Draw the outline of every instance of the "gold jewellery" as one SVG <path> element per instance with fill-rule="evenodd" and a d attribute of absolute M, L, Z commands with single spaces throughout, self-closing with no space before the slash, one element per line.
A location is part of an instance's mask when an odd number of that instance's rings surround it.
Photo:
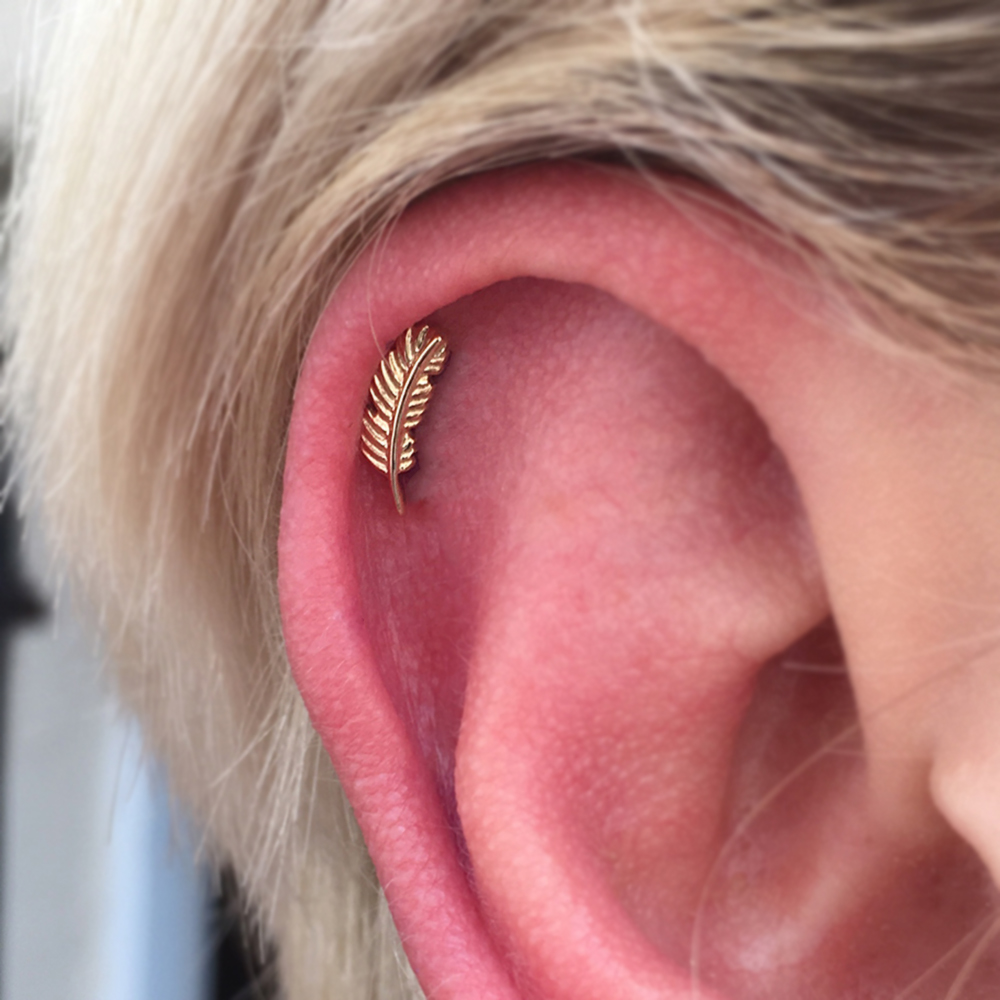
<path fill-rule="evenodd" d="M 413 467 L 416 460 L 416 447 L 412 432 L 421 422 L 433 391 L 430 378 L 443 372 L 449 354 L 446 340 L 426 324 L 418 330 L 412 327 L 399 336 L 374 376 L 370 388 L 371 401 L 364 415 L 361 442 L 362 453 L 375 468 L 388 476 L 397 511 L 403 515 L 405 506 L 399 476 Z"/>

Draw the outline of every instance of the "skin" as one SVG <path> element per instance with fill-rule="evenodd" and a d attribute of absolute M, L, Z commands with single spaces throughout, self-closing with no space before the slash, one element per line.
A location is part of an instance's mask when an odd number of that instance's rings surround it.
<path fill-rule="evenodd" d="M 308 710 L 349 794 L 413 966 L 430 998 L 585 1000 L 942 997 L 968 968 L 965 997 L 988 995 L 997 973 L 966 959 L 993 917 L 991 875 L 1000 872 L 995 608 L 1000 606 L 1000 465 L 993 459 L 1000 432 L 995 392 L 879 350 L 852 334 L 839 298 L 738 208 L 681 183 L 658 192 L 626 173 L 563 163 L 495 173 L 450 186 L 419 203 L 356 266 L 323 313 L 296 387 L 285 474 L 278 578 L 289 658 Z M 381 348 L 425 316 L 448 337 L 453 357 L 417 435 L 418 470 L 405 478 L 407 515 L 397 515 L 386 480 L 358 458 L 360 419 Z"/>

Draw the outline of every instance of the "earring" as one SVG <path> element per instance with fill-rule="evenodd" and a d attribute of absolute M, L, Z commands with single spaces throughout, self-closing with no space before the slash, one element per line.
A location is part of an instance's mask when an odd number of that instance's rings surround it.
<path fill-rule="evenodd" d="M 412 327 L 398 337 L 373 378 L 370 389 L 370 403 L 364 415 L 361 442 L 362 453 L 373 466 L 389 478 L 396 510 L 403 515 L 405 507 L 399 476 L 413 467 L 416 460 L 416 447 L 412 432 L 422 420 L 433 390 L 430 378 L 443 372 L 449 353 L 445 339 L 426 324 L 417 331 Z"/>

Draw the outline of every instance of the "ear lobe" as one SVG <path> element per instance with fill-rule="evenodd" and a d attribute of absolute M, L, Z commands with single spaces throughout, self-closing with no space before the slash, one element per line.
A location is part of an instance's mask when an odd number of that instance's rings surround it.
<path fill-rule="evenodd" d="M 831 434 L 829 376 L 853 384 L 870 376 L 828 332 L 813 286 L 751 227 L 702 203 L 663 200 L 628 177 L 576 167 L 549 167 L 479 178 L 434 196 L 410 212 L 379 251 L 357 266 L 323 316 L 302 369 L 290 431 L 280 543 L 280 589 L 289 659 L 308 708 L 352 801 L 413 965 L 430 997 L 496 998 L 840 998 L 859 974 L 890 990 L 912 982 L 914 955 L 898 935 L 887 960 L 858 956 L 867 911 L 888 899 L 928 900 L 907 865 L 930 858 L 963 875 L 955 902 L 919 925 L 931 937 L 943 917 L 962 935 L 982 914 L 980 870 L 921 830 L 913 846 L 872 819 L 863 757 L 823 762 L 786 794 L 749 837 L 738 812 L 738 787 L 773 788 L 816 749 L 800 733 L 842 720 L 849 697 L 810 697 L 756 684 L 761 670 L 830 612 L 821 573 L 835 502 L 813 484 L 831 475 L 823 447 Z M 379 346 L 425 315 L 448 333 L 453 358 L 419 434 L 420 466 L 407 482 L 407 514 L 399 519 L 386 482 L 357 454 L 361 417 Z M 783 738 L 773 737 L 775 706 L 795 706 Z M 818 553 L 797 490 L 820 529 Z"/>

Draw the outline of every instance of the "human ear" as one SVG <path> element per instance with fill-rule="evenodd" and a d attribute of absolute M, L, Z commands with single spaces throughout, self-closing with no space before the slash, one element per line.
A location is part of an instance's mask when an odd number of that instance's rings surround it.
<path fill-rule="evenodd" d="M 988 992 L 992 974 L 975 947 L 992 916 L 992 882 L 946 818 L 994 865 L 988 815 L 972 817 L 954 777 L 971 758 L 948 734 L 974 710 L 960 639 L 984 633 L 999 583 L 1000 533 L 986 516 L 999 476 L 984 457 L 998 421 L 985 397 L 867 346 L 844 329 L 848 314 L 809 267 L 735 207 L 682 183 L 650 185 L 627 173 L 581 165 L 548 165 L 486 175 L 446 188 L 416 205 L 354 268 L 324 313 L 301 369 L 290 426 L 279 549 L 279 585 L 288 657 L 308 710 L 354 807 L 409 956 L 430 998 L 743 998 L 941 997 L 953 983 Z M 419 468 L 406 478 L 407 513 L 398 516 L 386 480 L 360 457 L 358 442 L 371 377 L 397 333 L 425 318 L 448 338 L 453 355 L 418 434 Z"/>

